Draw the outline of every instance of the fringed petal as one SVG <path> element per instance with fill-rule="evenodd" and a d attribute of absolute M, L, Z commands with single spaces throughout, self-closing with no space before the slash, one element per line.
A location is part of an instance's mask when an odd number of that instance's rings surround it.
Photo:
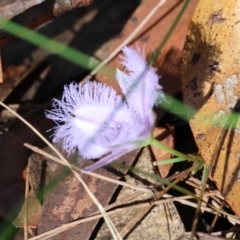
<path fill-rule="evenodd" d="M 103 166 L 107 165 L 120 157 L 127 153 L 131 151 L 133 151 L 133 149 L 123 149 L 123 150 L 116 152 L 114 152 L 99 160 L 95 163 L 89 166 L 84 168 L 83 170 L 86 171 L 93 171 Z"/>
<path fill-rule="evenodd" d="M 139 131 L 134 128 L 138 125 L 138 129 L 144 128 L 144 125 L 140 123 L 137 115 L 131 111 L 125 102 L 123 102 L 121 96 L 118 96 L 114 90 L 106 85 L 96 82 L 87 82 L 82 87 L 75 83 L 71 83 L 69 87 L 65 86 L 62 100 L 54 99 L 53 105 L 54 107 L 51 111 L 47 111 L 46 116 L 54 121 L 59 125 L 54 128 L 53 141 L 58 143 L 71 155 L 77 148 L 83 157 L 90 159 L 91 158 L 98 158 L 105 154 L 115 151 L 114 147 L 123 146 L 126 141 L 130 142 L 135 140 Z"/>
<path fill-rule="evenodd" d="M 158 98 L 163 97 L 162 88 L 158 83 L 159 77 L 156 72 L 156 69 L 151 66 L 147 64 L 144 53 L 143 53 L 138 49 L 136 50 L 130 47 L 124 47 L 123 50 L 122 63 L 125 67 L 127 73 L 123 73 L 119 69 L 116 74 L 116 78 L 126 98 L 129 105 L 135 109 L 139 113 L 142 118 L 147 120 L 149 112 L 149 109 L 152 109 Z"/>
<path fill-rule="evenodd" d="M 54 128 L 53 141 L 56 142 L 60 142 L 61 146 L 71 155 L 77 148 L 85 158 L 96 158 L 109 152 L 108 146 L 98 145 L 99 140 L 98 140 L 100 133 L 97 132 L 101 130 L 101 125 L 109 118 L 109 122 L 111 122 L 111 116 L 110 116 L 115 109 L 122 101 L 121 96 L 118 96 L 113 89 L 104 84 L 93 82 L 86 82 L 82 87 L 75 83 L 71 83 L 69 87 L 65 86 L 62 100 L 54 99 L 53 106 L 53 110 L 47 112 L 45 116 L 57 122 L 58 126 Z M 122 110 L 116 114 L 120 114 Z"/>

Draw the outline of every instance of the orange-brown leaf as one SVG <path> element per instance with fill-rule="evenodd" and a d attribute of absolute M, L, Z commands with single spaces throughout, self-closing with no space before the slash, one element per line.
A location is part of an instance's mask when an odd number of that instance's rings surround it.
<path fill-rule="evenodd" d="M 171 148 L 174 148 L 174 139 L 172 135 L 168 130 L 164 128 L 156 127 L 153 132 L 154 137 L 161 142 Z M 157 161 L 169 159 L 171 158 L 171 154 L 158 148 L 154 146 L 151 146 L 151 150 L 153 155 L 153 160 L 159 160 Z M 158 168 L 159 172 L 161 176 L 161 177 L 165 178 L 168 174 L 173 165 L 174 164 L 164 164 L 166 165 L 158 166 Z"/>
<path fill-rule="evenodd" d="M 191 22 L 185 44 L 183 58 L 182 80 L 183 88 L 183 96 L 185 104 L 189 105 L 198 111 L 195 115 L 191 117 L 190 125 L 194 135 L 195 140 L 204 159 L 207 165 L 214 156 L 214 164 L 212 174 L 213 178 L 221 192 L 238 216 L 240 216 L 240 199 L 238 195 L 240 191 L 240 183 L 237 179 L 239 168 L 240 155 L 239 144 L 240 142 L 239 121 L 236 125 L 235 130 L 224 130 L 223 125 L 216 125 L 215 123 L 224 113 L 231 113 L 236 106 L 240 93 L 240 30 L 239 26 L 240 6 L 240 1 L 232 1 L 222 0 L 216 1 L 200 0 L 198 4 Z M 207 122 L 204 122 L 203 116 L 208 115 Z M 210 119 L 211 124 L 208 124 Z"/>

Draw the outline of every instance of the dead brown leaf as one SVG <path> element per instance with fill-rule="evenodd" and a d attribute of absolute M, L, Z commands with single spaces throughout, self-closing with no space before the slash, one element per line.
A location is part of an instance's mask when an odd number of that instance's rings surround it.
<path fill-rule="evenodd" d="M 156 127 L 153 132 L 154 138 L 155 138 L 160 141 L 164 144 L 171 148 L 174 148 L 174 139 L 172 135 L 168 130 L 164 128 Z M 158 148 L 154 146 L 150 146 L 152 155 L 152 158 L 154 161 L 159 160 L 157 161 L 169 159 L 171 158 L 171 154 Z M 164 178 L 167 176 L 173 164 L 164 164 L 166 165 L 158 166 L 159 173 L 160 171 L 160 176 Z"/>
<path fill-rule="evenodd" d="M 38 190 L 40 184 L 42 188 L 47 186 L 52 177 L 55 183 L 52 190 L 47 193 L 44 198 L 44 202 L 38 228 L 38 234 L 43 233 L 49 230 L 82 217 L 89 215 L 98 210 L 98 209 L 83 187 L 75 177 L 69 173 L 66 172 L 61 165 L 36 154 L 30 157 L 35 163 L 31 165 L 31 171 L 35 175 L 30 178 L 35 190 Z M 91 191 L 104 207 L 108 204 L 116 190 L 118 185 L 84 174 L 80 176 L 87 184 Z M 51 240 L 58 239 L 76 239 L 87 240 L 91 235 L 99 219 L 83 223 L 54 236 L 50 238 Z M 128 166 L 132 164 L 139 150 L 136 150 L 120 158 L 116 163 L 126 163 Z M 103 168 L 96 170 L 101 175 L 115 179 L 119 176 Z M 81 162 L 79 166 L 82 167 L 87 164 L 91 164 L 89 159 L 88 161 Z M 44 149 L 52 154 L 52 152 L 49 148 Z M 123 169 L 122 172 L 126 173 L 128 169 Z M 121 175 L 121 171 L 115 171 L 120 175 Z M 45 184 L 39 183 L 40 179 Z M 45 177 L 41 179 L 41 175 Z"/>
<path fill-rule="evenodd" d="M 235 125 L 235 129 L 231 130 L 224 130 L 221 118 L 225 113 L 231 113 L 236 106 L 240 95 L 240 46 L 239 42 L 240 36 L 239 24 L 240 6 L 240 2 L 223 0 L 215 1 L 200 0 L 198 4 L 191 22 L 184 49 L 182 78 L 184 103 L 199 111 L 191 119 L 190 124 L 195 140 L 204 159 L 207 165 L 213 157 L 215 160 L 212 175 L 220 191 L 237 215 L 240 217 L 240 200 L 239 196 L 240 188 L 240 183 L 238 177 L 240 156 L 239 145 L 240 140 L 239 125 L 239 120 Z M 207 116 L 207 122 L 204 122 L 203 116 Z M 217 121 L 221 123 L 220 126 L 216 124 Z"/>

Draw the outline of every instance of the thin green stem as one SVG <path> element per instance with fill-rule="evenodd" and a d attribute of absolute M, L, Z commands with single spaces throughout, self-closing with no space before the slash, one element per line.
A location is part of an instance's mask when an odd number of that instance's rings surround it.
<path fill-rule="evenodd" d="M 142 176 L 147 177 L 153 179 L 154 179 L 159 182 L 163 184 L 164 185 L 170 186 L 172 188 L 183 194 L 191 196 L 195 199 L 198 200 L 198 197 L 192 192 L 176 184 L 175 183 L 168 180 L 160 177 L 161 176 L 151 174 L 151 173 L 144 171 L 135 167 L 129 167 L 128 169 L 133 172 L 137 174 L 144 175 Z"/>
<path fill-rule="evenodd" d="M 155 139 L 152 139 L 151 145 L 155 146 L 167 152 L 172 154 L 173 155 L 178 157 L 182 159 L 189 160 L 190 160 L 189 156 L 186 154 L 180 152 L 172 148 L 171 148 Z"/>
<path fill-rule="evenodd" d="M 155 50 L 151 57 L 150 56 L 149 62 L 151 63 L 156 60 L 160 53 L 161 53 L 163 46 L 164 46 L 171 35 L 176 26 L 186 9 L 190 1 L 191 0 L 186 0 L 177 16 L 174 21 L 167 33 L 164 37 L 160 44 Z"/>
<path fill-rule="evenodd" d="M 20 25 L 12 21 L 7 20 L 1 17 L 0 18 L 0 27 L 9 33 L 26 41 L 30 43 L 40 47 L 48 51 L 74 63 L 81 66 L 86 69 L 91 70 L 97 67 L 101 63 L 97 59 L 86 54 L 78 50 L 68 46 L 62 43 L 51 39 L 37 32 Z M 107 76 L 115 70 L 109 66 L 105 66 L 101 71 L 102 74 L 107 74 Z"/>
<path fill-rule="evenodd" d="M 185 157 L 184 159 L 179 157 L 175 158 L 174 158 L 163 160 L 158 160 L 153 162 L 154 167 L 155 166 L 158 166 L 168 164 L 175 163 L 179 162 L 186 161 Z"/>
<path fill-rule="evenodd" d="M 196 166 L 192 171 L 192 173 L 191 171 L 192 175 L 195 175 L 196 173 L 197 172 L 201 169 L 204 164 L 204 161 L 202 160 L 198 162 Z"/>

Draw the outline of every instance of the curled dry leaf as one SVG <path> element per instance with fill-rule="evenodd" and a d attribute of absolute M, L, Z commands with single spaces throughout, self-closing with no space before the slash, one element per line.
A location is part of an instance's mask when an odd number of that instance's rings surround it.
<path fill-rule="evenodd" d="M 210 163 L 211 159 L 215 159 L 212 171 L 212 176 L 222 194 L 235 212 L 240 218 L 240 200 L 239 196 L 240 188 L 240 182 L 238 179 L 239 172 L 240 152 L 239 146 L 240 138 L 240 122 L 238 119 L 234 124 L 233 130 L 223 128 L 225 119 L 221 118 L 224 114 L 233 112 L 233 109 L 237 110 L 240 93 L 240 46 L 239 42 L 240 36 L 240 1 L 230 1 L 224 0 L 214 1 L 200 0 L 197 6 L 190 25 L 184 49 L 183 56 L 182 82 L 183 88 L 183 97 L 185 104 L 194 108 L 198 112 L 193 116 L 191 116 L 190 124 L 195 140 L 204 159 L 206 164 Z"/>

